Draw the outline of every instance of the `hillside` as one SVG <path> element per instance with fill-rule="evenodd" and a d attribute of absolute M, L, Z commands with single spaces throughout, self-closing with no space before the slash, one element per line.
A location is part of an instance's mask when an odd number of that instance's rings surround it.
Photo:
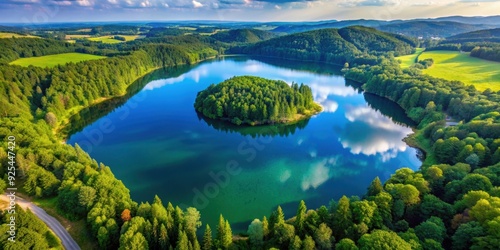
<path fill-rule="evenodd" d="M 461 41 L 496 41 L 500 40 L 500 28 L 495 28 L 497 29 L 486 29 L 469 32 L 449 37 L 448 40 Z"/>
<path fill-rule="evenodd" d="M 261 30 L 251 29 L 236 29 L 232 30 L 219 32 L 211 36 L 213 38 L 219 41 L 229 43 L 254 43 L 266 40 L 268 40 L 277 36 L 275 33 L 270 32 Z"/>
<path fill-rule="evenodd" d="M 275 29 L 271 30 L 274 32 L 287 33 L 291 34 L 292 33 L 304 32 L 309 31 L 321 29 L 332 28 L 342 28 L 350 26 L 355 26 L 360 25 L 368 27 L 375 27 L 386 24 L 391 23 L 387 21 L 371 20 L 360 19 L 358 20 L 350 20 L 338 21 L 334 20 L 321 22 L 309 23 L 290 23 L 278 25 Z"/>
<path fill-rule="evenodd" d="M 384 25 L 377 27 L 377 29 L 388 32 L 407 35 L 407 36 L 428 38 L 433 37 L 447 37 L 467 32 L 479 30 L 492 27 L 488 25 L 474 24 L 469 24 L 457 22 L 445 21 L 410 21 L 406 22 L 396 23 Z"/>
<path fill-rule="evenodd" d="M 326 29 L 311 31 L 284 36 L 261 42 L 256 44 L 243 47 L 237 47 L 230 50 L 230 52 L 269 56 L 293 59 L 327 62 L 342 65 L 346 62 L 352 62 L 355 57 L 365 54 L 365 58 L 367 61 L 370 55 L 374 55 L 392 52 L 396 55 L 404 55 L 412 53 L 414 44 L 412 40 L 399 35 L 391 34 L 379 31 L 375 29 L 359 26 L 354 26 L 340 29 Z"/>

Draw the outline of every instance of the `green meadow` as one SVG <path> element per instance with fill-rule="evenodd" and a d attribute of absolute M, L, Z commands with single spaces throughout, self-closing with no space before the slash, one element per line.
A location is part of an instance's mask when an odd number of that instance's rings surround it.
<path fill-rule="evenodd" d="M 427 69 L 423 70 L 423 72 L 432 76 L 449 80 L 455 80 L 464 82 L 466 84 L 471 84 L 481 91 L 489 88 L 494 91 L 500 90 L 500 63 L 481 59 L 469 56 L 469 53 L 463 53 L 455 51 L 431 51 L 427 52 L 423 52 L 419 57 L 419 61 L 430 58 L 434 59 L 434 65 Z"/>
<path fill-rule="evenodd" d="M 99 56 L 87 54 L 79 53 L 64 53 L 60 54 L 50 55 L 45 56 L 24 58 L 18 59 L 9 64 L 24 66 L 26 67 L 30 65 L 40 67 L 53 67 L 58 65 L 62 65 L 71 62 L 76 63 L 81 61 L 94 60 L 106 58 L 105 56 Z"/>
<path fill-rule="evenodd" d="M 11 37 L 20 38 L 38 38 L 38 37 L 30 35 L 22 35 L 14 33 L 4 32 L 0 32 L 0 38 L 13 38 Z"/>
<path fill-rule="evenodd" d="M 112 37 L 114 36 L 103 36 L 99 37 L 93 37 L 85 38 L 92 41 L 93 41 L 111 44 L 114 44 L 124 42 L 124 41 L 117 40 Z M 127 40 L 125 41 L 130 41 L 141 38 L 141 36 L 139 35 L 118 35 L 125 38 Z"/>
<path fill-rule="evenodd" d="M 414 64 L 419 55 L 425 50 L 422 48 L 417 48 L 415 53 L 408 55 L 397 57 L 395 58 L 400 61 L 400 64 L 402 68 L 407 68 Z"/>

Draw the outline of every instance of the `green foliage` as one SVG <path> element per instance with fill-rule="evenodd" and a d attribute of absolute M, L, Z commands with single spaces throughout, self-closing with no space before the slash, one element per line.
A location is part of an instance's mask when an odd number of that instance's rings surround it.
<path fill-rule="evenodd" d="M 421 241 L 425 241 L 427 239 L 432 239 L 441 244 L 443 241 L 446 235 L 446 229 L 443 222 L 440 218 L 432 216 L 432 217 L 427 220 L 416 227 L 415 228 L 415 233 L 419 238 Z"/>
<path fill-rule="evenodd" d="M 406 249 L 409 250 L 411 249 L 411 245 L 405 241 L 399 236 L 395 233 L 382 230 L 375 230 L 369 234 L 363 235 L 358 242 L 359 248 L 360 250 L 367 249 L 365 250 L 371 249 L 375 250 L 380 249 L 385 249 L 402 250 Z"/>
<path fill-rule="evenodd" d="M 211 85 L 205 90 L 198 93 L 194 105 L 195 109 L 203 115 L 212 119 L 221 119 L 230 121 L 238 126 L 243 123 L 252 125 L 277 122 L 280 123 L 295 121 L 299 118 L 307 117 L 321 110 L 321 107 L 313 101 L 312 93 L 310 87 L 303 85 L 294 84 L 290 87 L 285 82 L 269 80 L 263 78 L 250 76 L 234 77 L 216 85 Z"/>
<path fill-rule="evenodd" d="M 338 250 L 358 250 L 358 248 L 355 243 L 355 242 L 348 238 L 345 238 L 341 240 L 336 244 L 335 245 L 335 249 Z"/>
<path fill-rule="evenodd" d="M 210 227 L 207 223 L 206 228 L 203 237 L 203 242 L 202 249 L 205 250 L 211 250 L 213 245 L 212 240 L 212 232 Z"/>
<path fill-rule="evenodd" d="M 7 210 L 3 211 L 0 210 L 2 213 L 0 229 L 4 232 L 0 236 L 0 249 L 38 249 L 61 248 L 63 247 L 57 238 L 56 238 L 43 221 L 42 221 L 28 209 L 26 211 L 16 205 L 15 209 L 16 213 L 15 215 L 16 233 L 15 242 L 8 240 L 10 227 L 8 224 L 10 222 L 10 218 L 14 214 L 9 214 Z"/>

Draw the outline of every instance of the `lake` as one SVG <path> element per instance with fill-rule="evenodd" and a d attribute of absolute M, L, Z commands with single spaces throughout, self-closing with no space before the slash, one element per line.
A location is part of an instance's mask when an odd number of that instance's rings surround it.
<path fill-rule="evenodd" d="M 416 150 L 406 145 L 402 139 L 411 132 L 411 122 L 400 107 L 385 99 L 360 92 L 356 84 L 347 83 L 333 65 L 302 63 L 273 59 L 253 59 L 245 57 L 225 57 L 193 65 L 160 70 L 148 75 L 132 85 L 128 96 L 113 99 L 82 111 L 73 117 L 68 140 L 69 145 L 77 143 L 96 160 L 110 166 L 116 177 L 124 182 L 134 200 L 140 202 L 151 201 L 156 193 L 165 204 L 169 201 L 182 207 L 195 206 L 201 211 L 203 221 L 216 228 L 220 212 L 232 223 L 234 232 L 244 232 L 252 219 L 267 216 L 280 204 L 288 217 L 294 215 L 299 201 L 304 200 L 309 208 L 316 208 L 344 195 L 364 195 L 370 182 L 378 175 L 383 182 L 397 169 L 405 166 L 416 170 L 420 165 Z M 252 75 L 266 78 L 306 84 L 311 87 L 315 101 L 321 104 L 324 110 L 311 118 L 292 125 L 282 125 L 258 127 L 240 127 L 214 120 L 206 119 L 195 112 L 193 105 L 197 93 L 211 84 L 239 75 Z"/>

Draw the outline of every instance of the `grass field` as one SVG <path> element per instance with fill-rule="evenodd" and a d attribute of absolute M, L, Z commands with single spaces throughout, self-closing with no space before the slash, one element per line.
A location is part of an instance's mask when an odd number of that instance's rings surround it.
<path fill-rule="evenodd" d="M 52 55 L 37 57 L 23 58 L 16 60 L 10 63 L 11 64 L 23 66 L 27 67 L 27 66 L 31 65 L 39 67 L 53 67 L 59 65 L 65 64 L 71 62 L 75 62 L 73 63 L 84 61 L 101 59 L 107 57 L 80 53 L 65 53 L 61 54 Z"/>
<path fill-rule="evenodd" d="M 12 33 L 4 32 L 0 32 L 0 38 L 13 38 L 11 37 L 20 38 L 38 38 L 37 36 L 27 35 L 23 35 Z"/>
<path fill-rule="evenodd" d="M 119 40 L 113 39 L 113 36 L 102 36 L 100 37 L 93 37 L 87 38 L 88 40 L 95 41 L 112 44 L 124 42 Z M 142 36 L 138 35 L 118 35 L 125 38 L 127 42 L 128 41 L 131 41 L 137 39 L 142 38 Z"/>
<path fill-rule="evenodd" d="M 470 57 L 468 53 L 463 53 L 455 51 L 430 51 L 428 52 L 424 52 L 420 55 L 419 60 L 430 58 L 434 59 L 434 65 L 427 69 L 423 70 L 423 72 L 432 76 L 449 80 L 455 80 L 464 82 L 466 84 L 471 84 L 481 91 L 489 88 L 494 91 L 500 91 L 500 63 L 481 59 L 473 57 Z"/>
<path fill-rule="evenodd" d="M 402 68 L 407 68 L 414 64 L 419 55 L 423 52 L 424 49 L 422 48 L 416 48 L 416 52 L 412 54 L 398 57 L 396 57 L 396 59 L 401 61 L 401 64 L 400 64 Z"/>
<path fill-rule="evenodd" d="M 90 35 L 66 35 L 65 38 L 66 40 L 75 39 L 81 39 L 90 37 Z"/>

